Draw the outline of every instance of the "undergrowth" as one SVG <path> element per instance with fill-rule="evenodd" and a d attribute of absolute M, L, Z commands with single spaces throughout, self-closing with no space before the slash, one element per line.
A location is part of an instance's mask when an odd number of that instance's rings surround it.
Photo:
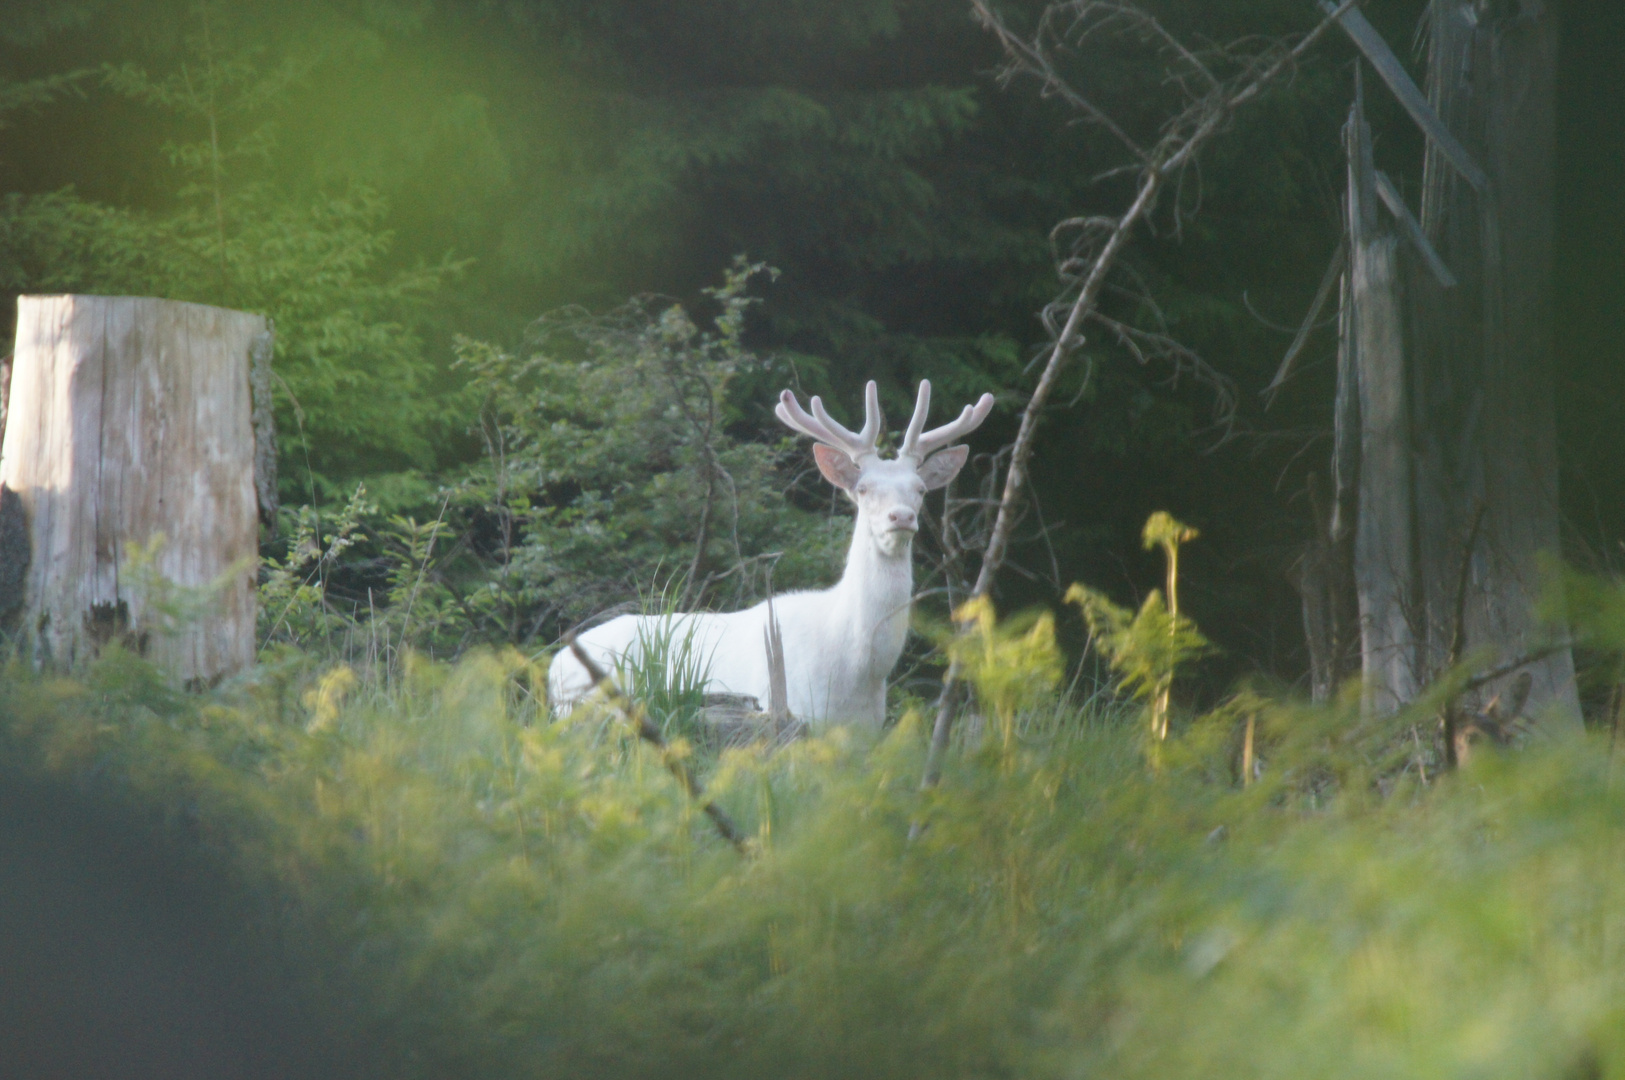
<path fill-rule="evenodd" d="M 160 670 L 114 646 L 75 678 L 0 669 L 0 768 L 110 802 L 207 858 L 252 897 L 258 935 L 277 944 L 305 999 L 342 1044 L 365 1046 L 369 1071 L 388 1077 L 1124 1077 L 1625 1077 L 1625 791 L 1612 734 L 1547 737 L 1537 727 L 1517 752 L 1482 744 L 1458 771 L 1439 773 L 1438 719 L 1467 676 L 1450 672 L 1410 709 L 1386 718 L 1361 713 L 1358 687 L 1324 707 L 1245 687 L 1214 711 L 1183 716 L 1171 691 L 1180 663 L 1205 647 L 1198 632 L 1157 595 L 1135 613 L 1075 589 L 1117 689 L 1064 689 L 1051 614 L 1000 621 L 985 601 L 963 607 L 943 644 L 975 687 L 984 716 L 965 715 L 940 785 L 922 791 L 927 732 L 916 710 L 877 737 L 831 728 L 790 744 L 705 752 L 683 737 L 657 753 L 615 712 L 587 706 L 553 718 L 540 662 L 513 649 L 476 651 L 449 663 L 396 647 L 360 670 L 277 645 L 253 669 L 205 693 L 183 692 Z M 1552 575 L 1574 638 L 1598 656 L 1625 657 L 1625 586 Z M 661 754 L 702 754 L 706 790 L 749 841 L 736 850 L 668 771 Z M 670 634 L 657 671 L 689 662 Z M 1593 665 L 1618 684 L 1620 662 Z"/>
<path fill-rule="evenodd" d="M 1136 711 L 1095 699 L 1086 708 L 1033 690 L 961 747 L 937 790 L 919 791 L 925 736 L 912 714 L 873 744 L 840 729 L 779 749 L 728 750 L 709 771 L 708 786 L 753 841 L 746 857 L 721 842 L 654 756 L 615 717 L 586 711 L 555 723 L 540 700 L 543 673 L 517 652 L 482 652 L 452 664 L 407 658 L 399 678 L 377 683 L 286 651 L 208 695 L 181 693 L 144 662 L 112 651 L 76 681 L 7 670 L 0 685 L 0 742 L 10 765 L 109 794 L 182 830 L 263 899 L 262 918 L 333 1025 L 369 1039 L 378 1075 L 490 1077 L 1293 1076 L 1607 1076 L 1625 1072 L 1623 798 L 1607 744 L 1582 739 L 1475 757 L 1463 773 L 1427 781 L 1395 756 L 1426 711 L 1368 723 L 1352 703 L 1318 709 L 1245 693 L 1220 712 L 1178 724 L 1148 765 L 1147 728 Z M 1236 771 L 1236 731 L 1251 717 L 1264 769 L 1246 786 Z"/>

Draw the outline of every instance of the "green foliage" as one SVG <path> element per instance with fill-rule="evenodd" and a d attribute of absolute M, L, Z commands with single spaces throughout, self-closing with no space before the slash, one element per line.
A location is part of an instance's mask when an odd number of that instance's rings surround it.
<path fill-rule="evenodd" d="M 840 519 L 808 511 L 782 435 L 769 444 L 750 439 L 735 388 L 776 365 L 743 345 L 747 285 L 766 268 L 739 260 L 719 287 L 707 291 L 718 312 L 702 331 L 679 304 L 643 298 L 602 316 L 569 308 L 539 322 L 532 354 L 523 360 L 494 346 L 462 339 L 457 346 L 472 392 L 484 402 L 479 428 L 487 457 L 438 491 L 419 484 L 414 498 L 433 507 L 431 518 L 381 512 L 370 484 L 358 486 L 346 505 L 326 522 L 311 505 L 284 512 L 282 549 L 268 557 L 261 598 L 263 644 L 293 644 L 356 663 L 394 666 L 407 648 L 447 657 L 478 643 L 553 640 L 587 617 L 655 595 L 666 614 L 711 606 L 744 607 L 775 582 L 780 587 L 827 582 L 835 574 L 846 531 Z M 658 647 L 649 658 L 683 667 L 685 692 L 655 709 L 665 724 L 693 712 L 698 660 Z"/>
<path fill-rule="evenodd" d="M 412 516 L 392 515 L 383 534 L 387 580 L 386 605 L 380 626 L 372 628 L 394 643 L 395 650 L 422 645 L 433 654 L 451 654 L 467 644 L 468 622 L 456 595 L 434 571 L 440 561 L 439 551 L 448 541 L 443 509 L 450 498 L 442 502 L 442 515 L 433 521 L 420 523 Z"/>
<path fill-rule="evenodd" d="M 451 532 L 444 519 L 450 495 L 442 498 L 440 515 L 426 523 L 401 514 L 382 517 L 361 483 L 335 517 L 325 521 L 310 505 L 283 511 L 286 555 L 265 557 L 259 593 L 259 641 L 266 648 L 293 646 L 365 666 L 391 677 L 399 673 L 406 656 L 415 649 L 433 655 L 452 655 L 469 645 L 476 625 L 465 598 L 449 588 L 442 573 Z M 340 581 L 359 567 L 368 568 L 376 579 L 376 586 Z"/>
<path fill-rule="evenodd" d="M 304 506 L 288 513 L 284 531 L 289 537 L 284 558 L 264 557 L 258 599 L 258 636 L 261 644 L 289 644 L 331 652 L 340 636 L 355 626 L 349 613 L 333 607 L 327 596 L 328 578 L 345 552 L 359 542 L 363 519 L 377 511 L 367 500 L 365 484 L 359 484 L 335 520 L 324 525 L 314 507 Z"/>
<path fill-rule="evenodd" d="M 485 402 L 487 461 L 463 486 L 461 497 L 499 521 L 501 568 L 488 595 L 497 625 L 565 627 L 652 588 L 662 575 L 681 574 L 678 609 L 714 601 L 735 606 L 753 598 L 776 567 L 780 586 L 825 579 L 837 563 L 838 528 L 790 503 L 783 459 L 790 440 L 762 444 L 733 436 L 742 411 L 731 392 L 737 381 L 772 364 L 743 346 L 748 282 L 766 268 L 739 261 L 710 296 L 720 309 L 708 330 L 699 328 L 681 305 L 644 297 L 602 316 L 568 308 L 537 323 L 532 354 L 522 359 L 492 345 L 462 340 L 457 349 L 473 389 Z"/>
<path fill-rule="evenodd" d="M 522 224 L 535 237 L 521 255 L 531 273 L 556 272 L 606 248 L 627 255 L 656 255 L 692 218 L 692 200 L 730 202 L 754 224 L 765 200 L 831 208 L 832 213 L 783 215 L 769 225 L 768 235 L 749 236 L 727 219 L 716 222 L 723 244 L 755 240 L 754 249 L 786 254 L 816 245 L 822 257 L 846 264 L 885 267 L 924 261 L 944 254 L 953 241 L 930 221 L 943 208 L 939 191 L 918 166 L 968 129 L 976 113 L 975 97 L 965 88 L 927 86 L 901 90 L 810 93 L 800 88 L 771 86 L 717 89 L 603 103 L 596 118 L 606 160 L 599 171 L 570 183 L 562 200 L 556 192 L 545 192 Z M 847 197 L 861 189 L 861 201 Z"/>
<path fill-rule="evenodd" d="M 0 206 L 0 269 L 11 291 L 129 293 L 206 303 L 269 314 L 276 324 L 277 417 L 289 491 L 383 467 L 435 463 L 434 432 L 454 414 L 430 392 L 435 374 L 422 345 L 426 305 L 463 266 L 451 259 L 391 267 L 394 235 L 385 223 L 389 206 L 376 189 L 351 181 L 298 191 L 278 178 L 278 110 L 285 109 L 321 56 L 289 52 L 267 65 L 260 46 L 203 6 L 187 14 L 180 52 L 160 74 L 128 62 L 104 68 L 101 89 L 166 117 L 177 134 L 157 148 L 171 170 L 171 192 L 150 208 L 121 207 L 85 198 L 71 188 L 29 196 L 11 193 Z"/>
<path fill-rule="evenodd" d="M 1091 630 L 1095 644 L 1119 678 L 1124 689 L 1135 697 L 1149 697 L 1184 664 L 1208 652 L 1209 644 L 1189 618 L 1170 614 L 1160 591 L 1151 591 L 1137 612 L 1115 604 L 1103 594 L 1076 583 L 1067 591 L 1066 600 L 1079 605 Z"/>
<path fill-rule="evenodd" d="M 1155 546 L 1162 548 L 1171 566 L 1177 566 L 1177 556 L 1180 545 L 1198 538 L 1200 534 L 1197 530 L 1180 522 L 1165 511 L 1157 511 L 1147 521 L 1142 534 L 1143 543 L 1147 550 Z"/>
<path fill-rule="evenodd" d="M 409 658 L 390 686 L 289 654 L 208 695 L 178 693 L 151 667 L 114 649 L 75 683 L 10 669 L 0 675 L 0 750 L 13 768 L 110 793 L 149 816 L 181 822 L 266 901 L 264 915 L 327 1023 L 376 1039 L 370 1068 L 386 1076 L 1032 1077 L 1325 1076 L 1609 1076 L 1625 1068 L 1618 986 L 1625 969 L 1619 904 L 1625 808 L 1612 754 L 1598 741 L 1545 744 L 1515 757 L 1479 754 L 1463 776 L 1429 782 L 1405 760 L 1403 733 L 1433 716 L 1437 701 L 1396 717 L 1363 722 L 1354 702 L 1318 709 L 1250 694 L 1172 734 L 1160 769 L 1144 768 L 1133 726 L 1072 706 L 1048 735 L 953 758 L 938 789 L 918 791 L 924 735 L 912 717 L 874 745 L 837 730 L 783 748 L 725 752 L 707 784 L 755 842 L 745 858 L 721 842 L 650 751 L 619 723 L 587 711 L 553 722 L 539 696 L 543 672 L 516 653 L 475 653 L 453 666 Z M 1023 710 L 1056 708 L 1037 687 L 1055 674 L 1044 623 L 1010 631 L 984 619 L 971 632 L 988 695 Z M 1250 787 L 1235 780 L 1235 737 L 1243 716 L 1255 718 L 1264 770 Z"/>
<path fill-rule="evenodd" d="M 991 710 L 997 722 L 1002 750 L 1012 749 L 1017 713 L 1041 702 L 1051 694 L 1062 673 L 1062 659 L 1056 645 L 1053 618 L 1048 612 L 999 627 L 992 601 L 984 596 L 964 603 L 953 614 L 962 631 L 948 641 L 947 652 L 976 688 L 978 701 Z"/>
<path fill-rule="evenodd" d="M 1066 592 L 1066 602 L 1078 604 L 1089 626 L 1093 642 L 1117 674 L 1123 688 L 1135 697 L 1149 697 L 1181 668 L 1210 651 L 1211 647 L 1191 619 L 1172 612 L 1160 591 L 1150 591 L 1137 613 L 1116 604 L 1102 593 L 1076 583 Z"/>

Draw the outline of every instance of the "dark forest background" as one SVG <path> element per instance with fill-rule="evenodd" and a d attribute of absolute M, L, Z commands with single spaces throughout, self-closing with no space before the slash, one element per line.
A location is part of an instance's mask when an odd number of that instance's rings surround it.
<path fill-rule="evenodd" d="M 468 341 L 523 354 L 538 317 L 569 303 L 604 312 L 641 293 L 674 297 L 702 321 L 735 254 L 779 270 L 751 279 L 745 343 L 757 359 L 729 376 L 729 432 L 742 443 L 779 443 L 767 404 L 787 381 L 850 409 L 870 376 L 897 417 L 919 377 L 933 378 L 944 405 L 994 388 L 1001 408 L 973 443 L 987 453 L 1009 440 L 1044 333 L 1035 313 L 1055 292 L 1048 229 L 1065 216 L 1111 210 L 1120 191 L 1093 178 L 1104 148 L 1028 85 L 996 85 L 997 49 L 960 4 L 931 0 L 627 2 L 78 2 L 6 4 L 0 62 L 8 87 L 0 139 L 0 278 L 10 293 L 72 291 L 151 294 L 265 311 L 277 319 L 282 501 L 336 510 L 362 479 L 377 518 L 434 519 L 448 484 L 465 483 L 487 455 L 479 421 L 491 390 L 469 377 Z M 1339 238 L 1343 123 L 1353 79 L 1353 49 L 1334 37 L 1218 142 L 1179 196 L 1189 221 L 1140 237 L 1127 269 L 1150 284 L 1172 332 L 1233 383 L 1235 411 L 1221 417 L 1215 392 L 1098 342 L 1041 433 L 1031 512 L 998 591 L 1002 608 L 1051 603 L 1074 580 L 1131 600 L 1160 582 L 1160 563 L 1138 541 L 1147 514 L 1164 508 L 1203 531 L 1188 557 L 1184 591 L 1191 615 L 1224 650 L 1210 671 L 1217 686 L 1250 669 L 1297 681 L 1307 665 L 1290 570 L 1308 533 L 1306 475 L 1326 469 L 1335 342 L 1329 329 L 1316 336 L 1296 378 L 1266 411 L 1261 398 Z M 1612 566 L 1625 531 L 1621 359 L 1621 70 L 1625 15 L 1615 4 L 1567 4 L 1559 131 L 1559 410 L 1569 557 Z M 1158 5 L 1172 25 L 1213 40 L 1301 32 L 1316 16 L 1308 0 L 1190 1 Z M 1371 94 L 1380 165 L 1413 191 L 1420 174 L 1420 140 L 1383 91 Z M 1367 13 L 1408 56 L 1421 3 L 1373 0 Z M 505 621 L 507 636 L 551 639 L 573 611 Z M 586 481 L 538 482 L 527 503 L 566 510 Z M 1104 93 L 1135 94 L 1147 73 L 1099 71 Z M 460 523 L 476 552 L 492 518 L 470 505 Z M 352 569 L 352 593 L 386 569 Z M 811 488 L 800 508 L 828 513 Z"/>

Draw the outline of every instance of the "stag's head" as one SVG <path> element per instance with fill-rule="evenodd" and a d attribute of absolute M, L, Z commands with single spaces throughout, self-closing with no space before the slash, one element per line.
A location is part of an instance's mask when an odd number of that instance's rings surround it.
<path fill-rule="evenodd" d="M 966 406 L 956 420 L 929 431 L 924 430 L 931 394 L 929 381 L 920 382 L 915 410 L 895 458 L 883 459 L 877 448 L 882 426 L 876 383 L 870 380 L 865 389 L 865 422 L 861 430 L 853 433 L 832 419 L 816 395 L 810 401 L 811 412 L 802 409 L 791 390 L 784 390 L 774 412 L 784 424 L 815 439 L 814 454 L 822 475 L 858 505 L 858 530 L 866 530 L 879 551 L 893 557 L 908 555 L 917 528 L 924 492 L 947 485 L 964 466 L 969 452 L 966 446 L 949 444 L 979 427 L 990 412 L 995 399 L 987 393 L 973 406 Z"/>

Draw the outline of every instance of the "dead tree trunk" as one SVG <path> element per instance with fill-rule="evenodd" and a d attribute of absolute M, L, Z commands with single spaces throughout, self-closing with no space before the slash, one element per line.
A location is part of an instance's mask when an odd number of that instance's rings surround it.
<path fill-rule="evenodd" d="M 1427 136 L 1421 221 L 1414 219 L 1397 187 L 1369 164 L 1369 139 L 1357 117 L 1350 146 L 1353 318 L 1345 328 L 1345 346 L 1356 362 L 1339 368 L 1338 462 L 1346 449 L 1344 401 L 1351 376 L 1358 385 L 1360 452 L 1356 536 L 1367 704 L 1382 709 L 1408 701 L 1433 677 L 1460 658 L 1475 655 L 1506 677 L 1482 682 L 1465 708 L 1481 711 L 1515 679 L 1530 692 L 1508 696 L 1567 727 L 1580 718 L 1571 655 L 1549 645 L 1561 633 L 1537 624 L 1538 555 L 1558 550 L 1557 462 L 1552 379 L 1551 301 L 1556 13 L 1540 0 L 1493 5 L 1467 0 L 1431 0 L 1428 94 L 1422 95 L 1390 48 L 1356 10 L 1341 15 L 1345 30 Z M 1410 243 L 1400 251 L 1392 233 L 1372 241 L 1373 189 Z M 1395 361 L 1368 355 L 1373 346 Z"/>
<path fill-rule="evenodd" d="M 67 667 L 85 660 L 110 639 L 120 639 L 192 682 L 208 682 L 252 662 L 255 646 L 255 581 L 258 539 L 250 371 L 251 352 L 265 353 L 270 326 L 262 316 L 187 303 L 130 297 L 53 296 L 19 298 L 15 362 L 4 442 L 0 446 L 0 519 L 0 585 L 17 578 L 11 597 L 0 595 L 0 625 L 8 626 L 24 655 L 40 666 Z M 145 545 L 162 536 L 152 564 L 132 574 L 130 545 Z"/>
<path fill-rule="evenodd" d="M 1536 623 L 1537 555 L 1559 547 L 1558 475 L 1552 377 L 1553 158 L 1558 20 L 1553 6 L 1530 0 L 1492 10 L 1456 0 L 1432 0 L 1428 98 L 1441 119 L 1484 168 L 1489 184 L 1475 191 L 1430 143 L 1424 174 L 1422 228 L 1460 284 L 1447 289 L 1417 264 L 1408 276 L 1413 359 L 1411 387 L 1416 453 L 1417 558 L 1423 598 L 1419 624 L 1427 669 L 1436 670 L 1447 662 L 1460 611 L 1465 650 L 1488 649 L 1491 667 L 1529 653 L 1552 635 Z M 1526 667 L 1533 680 L 1527 702 L 1531 714 L 1580 718 L 1571 655 L 1562 650 Z M 1504 689 L 1498 682 L 1479 691 L 1486 702 Z M 1482 528 L 1472 528 L 1482 506 Z"/>
<path fill-rule="evenodd" d="M 1398 235 L 1380 219 L 1370 131 L 1358 98 L 1347 129 L 1349 180 L 1348 206 L 1351 261 L 1349 348 L 1356 380 L 1360 425 L 1360 477 L 1354 547 L 1364 678 L 1363 697 L 1368 711 L 1391 712 L 1415 697 L 1419 687 L 1418 636 L 1413 623 L 1417 582 L 1413 554 L 1412 451 L 1407 389 Z"/>

